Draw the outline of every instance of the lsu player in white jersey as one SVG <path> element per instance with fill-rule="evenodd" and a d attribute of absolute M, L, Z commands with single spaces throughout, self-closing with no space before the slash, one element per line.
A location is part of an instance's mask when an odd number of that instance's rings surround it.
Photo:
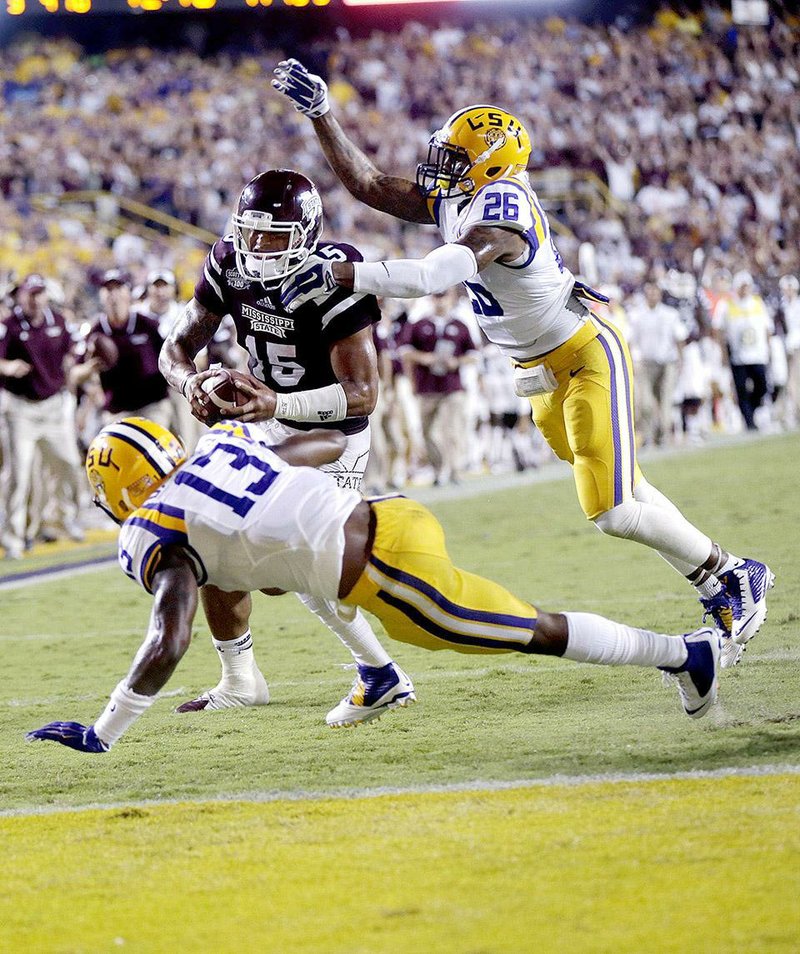
<path fill-rule="evenodd" d="M 105 753 L 153 702 L 188 648 L 201 585 L 211 583 L 225 590 L 260 590 L 274 596 L 291 590 L 362 607 L 378 616 L 390 637 L 434 650 L 449 649 L 469 653 L 516 652 L 557 656 L 594 664 L 656 666 L 674 676 L 685 713 L 694 719 L 704 716 L 716 700 L 722 632 L 706 627 L 684 636 L 664 635 L 620 624 L 589 613 L 544 613 L 492 581 L 456 568 L 447 554 L 444 533 L 436 518 L 423 505 L 399 496 L 366 501 L 358 492 L 339 486 L 332 475 L 315 469 L 338 458 L 347 443 L 341 432 L 314 430 L 272 446 L 261 428 L 245 424 L 218 424 L 202 439 L 189 459 L 177 438 L 161 426 L 142 418 L 128 418 L 104 428 L 89 447 L 86 469 L 96 503 L 121 524 L 118 549 L 120 568 L 154 597 L 149 631 L 128 672 L 112 692 L 108 704 L 93 724 L 55 721 L 27 734 L 29 740 L 51 740 L 84 752 Z M 388 693 L 383 710 L 409 702 L 414 687 L 403 677 Z"/>
<path fill-rule="evenodd" d="M 548 221 L 525 173 L 531 149 L 528 133 L 517 118 L 498 106 L 478 105 L 459 110 L 431 137 L 427 161 L 418 165 L 416 182 L 382 173 L 347 137 L 330 110 L 325 82 L 293 59 L 278 64 L 272 85 L 291 100 L 298 111 L 310 117 L 328 163 L 349 191 L 367 205 L 410 222 L 437 224 L 445 243 L 421 259 L 352 264 L 316 262 L 295 273 L 282 287 L 282 300 L 288 311 L 333 293 L 338 286 L 388 297 L 414 297 L 440 293 L 463 282 L 484 333 L 513 361 L 518 393 L 530 399 L 533 420 L 558 457 L 572 464 L 579 501 L 586 516 L 604 533 L 638 542 L 657 551 L 696 588 L 704 609 L 729 636 L 723 650 L 723 667 L 734 665 L 767 616 L 766 594 L 775 578 L 765 563 L 732 555 L 691 524 L 671 501 L 645 480 L 637 463 L 634 431 L 632 364 L 624 339 L 614 325 L 592 313 L 584 302 L 604 300 L 566 270 L 551 237 Z"/>

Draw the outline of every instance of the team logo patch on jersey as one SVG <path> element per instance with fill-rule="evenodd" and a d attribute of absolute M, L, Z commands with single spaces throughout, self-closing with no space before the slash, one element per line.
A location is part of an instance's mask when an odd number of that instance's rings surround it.
<path fill-rule="evenodd" d="M 226 269 L 226 283 L 232 288 L 238 290 L 242 290 L 249 287 L 251 283 L 250 281 L 242 277 L 236 269 Z"/>
<path fill-rule="evenodd" d="M 241 305 L 242 317 L 248 319 L 250 323 L 251 330 L 270 334 L 285 340 L 287 331 L 293 331 L 295 326 L 293 318 L 271 314 L 246 304 Z"/>

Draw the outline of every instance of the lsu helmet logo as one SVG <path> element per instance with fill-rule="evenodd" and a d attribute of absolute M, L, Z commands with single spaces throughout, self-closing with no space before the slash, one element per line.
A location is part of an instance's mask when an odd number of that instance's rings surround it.
<path fill-rule="evenodd" d="M 88 449 L 85 468 L 93 494 L 93 501 L 119 524 L 144 503 L 147 499 L 188 456 L 180 440 L 164 427 L 144 418 L 131 417 L 108 425 L 99 432 Z"/>
<path fill-rule="evenodd" d="M 442 128 L 436 131 L 430 139 L 427 162 L 418 164 L 417 183 L 426 194 L 437 188 L 443 197 L 458 195 L 470 195 L 489 182 L 525 171 L 531 151 L 530 139 L 523 125 L 512 115 L 501 108 L 488 105 L 477 105 L 459 111 L 449 118 Z"/>

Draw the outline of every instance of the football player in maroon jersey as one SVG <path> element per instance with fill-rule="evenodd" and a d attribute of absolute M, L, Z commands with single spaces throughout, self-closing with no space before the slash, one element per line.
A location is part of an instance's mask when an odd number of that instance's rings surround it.
<path fill-rule="evenodd" d="M 257 175 L 242 191 L 233 216 L 233 231 L 216 242 L 206 259 L 194 295 L 168 337 L 161 355 L 160 368 L 169 383 L 186 397 L 199 420 L 209 421 L 214 409 L 201 385 L 213 370 L 197 372 L 195 356 L 209 343 L 225 315 L 232 315 L 239 344 L 249 352 L 250 383 L 239 383 L 249 401 L 225 416 L 247 423 L 258 422 L 278 443 L 293 434 L 320 427 L 342 432 L 348 444 L 340 459 L 325 467 L 342 487 L 359 489 L 369 454 L 369 420 L 378 395 L 378 368 L 371 327 L 381 318 L 375 297 L 338 289 L 289 315 L 280 302 L 281 283 L 310 260 L 361 261 L 363 256 L 350 245 L 321 241 L 323 214 L 319 193 L 309 178 L 290 170 L 271 170 Z M 252 604 L 248 592 L 227 593 L 209 585 L 202 590 L 202 603 L 222 665 L 222 679 L 216 687 L 179 707 L 181 712 L 268 703 L 268 687 L 254 659 L 249 622 Z M 393 701 L 393 691 L 408 693 L 408 679 L 381 646 L 363 615 L 337 603 L 301 595 L 300 600 L 334 631 L 355 657 L 359 674 L 352 691 L 327 716 L 328 725 L 350 725 L 365 721 Z"/>

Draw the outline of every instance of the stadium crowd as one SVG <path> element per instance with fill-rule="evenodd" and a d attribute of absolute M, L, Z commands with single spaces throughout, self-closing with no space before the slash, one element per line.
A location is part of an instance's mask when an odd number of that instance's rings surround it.
<path fill-rule="evenodd" d="M 792 188 L 800 176 L 800 22 L 787 15 L 765 28 L 735 28 L 721 8 L 708 7 L 701 18 L 663 10 L 650 25 L 627 30 L 554 20 L 426 29 L 409 22 L 400 33 L 318 40 L 308 54 L 323 69 L 345 129 L 385 170 L 412 177 L 433 128 L 466 102 L 498 102 L 518 115 L 532 133 L 531 173 L 559 233 L 557 242 L 567 265 L 612 294 L 608 316 L 626 331 L 639 372 L 638 412 L 643 443 L 701 440 L 708 431 L 797 426 L 800 414 L 800 209 Z M 136 48 L 88 58 L 73 42 L 28 39 L 0 52 L 3 106 L 0 118 L 0 275 L 5 293 L 0 315 L 4 338 L 36 306 L 60 314 L 72 342 L 63 374 L 30 399 L 46 400 L 61 392 L 84 445 L 105 415 L 133 409 L 110 402 L 99 357 L 86 347 L 102 313 L 108 315 L 115 287 L 127 287 L 134 300 L 125 303 L 166 334 L 169 322 L 152 302 L 154 284 L 169 285 L 170 297 L 188 299 L 204 252 L 194 240 L 119 228 L 119 202 L 127 198 L 221 235 L 242 184 L 264 168 L 292 166 L 314 178 L 325 200 L 326 236 L 354 236 L 366 258 L 422 255 L 437 243 L 432 229 L 409 228 L 352 200 L 325 165 L 309 124 L 269 89 L 269 72 L 285 51 L 200 55 Z M 421 475 L 441 481 L 458 479 L 463 471 L 534 466 L 548 456 L 508 383 L 509 368 L 480 343 L 466 303 L 448 298 L 414 305 L 386 301 L 379 335 L 384 389 L 371 474 L 377 488 Z M 414 350 L 438 347 L 443 319 L 464 323 L 472 340 L 453 367 L 422 371 Z M 11 485 L 19 486 L 19 456 L 7 442 L 15 414 L 16 370 L 0 362 L 5 424 L 3 514 Z M 71 484 L 56 467 L 50 480 L 64 490 L 63 531 L 79 534 L 71 509 Z M 19 516 L 7 553 L 14 556 L 37 529 L 35 522 L 20 533 Z M 87 189 L 96 193 L 92 210 L 57 200 Z M 575 183 L 598 180 L 603 184 L 592 202 Z M 231 363 L 238 354 L 223 341 L 220 352 Z M 462 445 L 447 439 L 454 432 L 471 436 Z M 420 336 L 425 320 L 440 331 Z"/>

